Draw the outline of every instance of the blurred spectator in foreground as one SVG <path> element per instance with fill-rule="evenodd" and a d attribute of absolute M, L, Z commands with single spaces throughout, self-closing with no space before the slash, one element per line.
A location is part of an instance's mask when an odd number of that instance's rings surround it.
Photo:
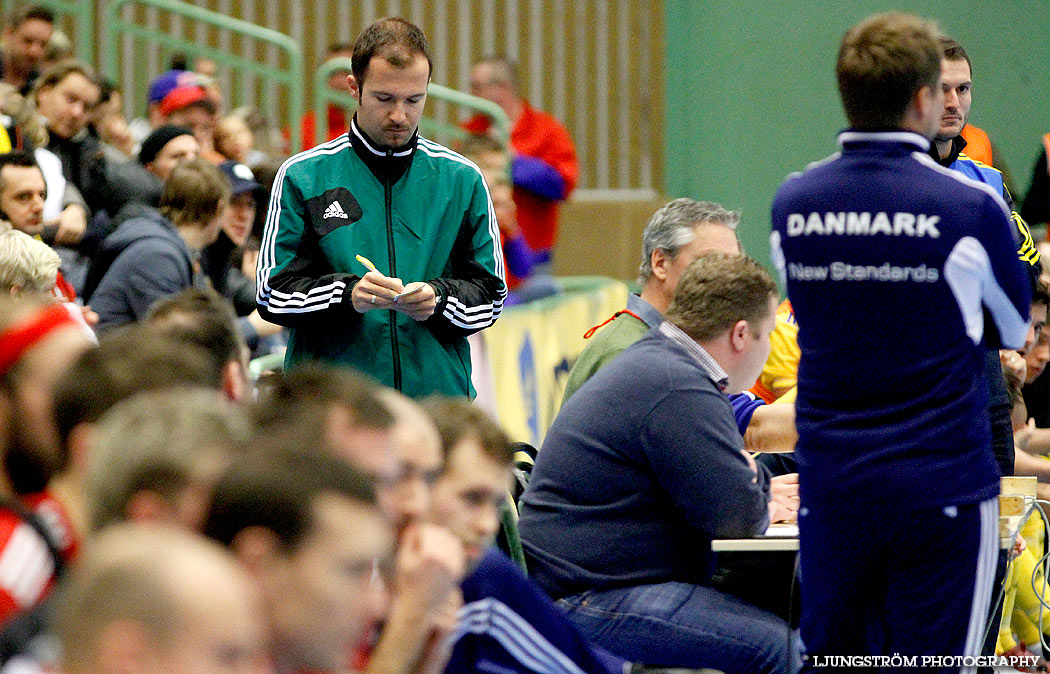
<path fill-rule="evenodd" d="M 49 484 L 58 463 L 59 437 L 54 418 L 52 391 L 71 365 L 91 344 L 81 325 L 64 305 L 0 298 L 0 405 L 0 450 L 3 480 L 0 489 L 0 559 L 22 559 L 17 571 L 0 575 L 0 624 L 5 623 L 17 613 L 33 606 L 46 596 L 58 571 L 76 555 L 78 542 L 68 513 L 52 494 Z"/>
<path fill-rule="evenodd" d="M 68 513 L 75 532 L 83 536 L 89 530 L 84 488 L 92 453 L 97 424 L 106 412 L 119 402 L 141 392 L 165 390 L 180 387 L 209 388 L 218 394 L 222 385 L 222 371 L 206 351 L 190 341 L 162 334 L 148 328 L 136 326 L 119 334 L 104 336 L 97 348 L 82 354 L 66 371 L 54 388 L 55 423 L 60 441 L 54 473 L 48 488 Z"/>
<path fill-rule="evenodd" d="M 173 529 L 121 525 L 101 534 L 58 597 L 56 626 L 63 654 L 60 670 L 71 674 L 146 674 L 151 671 L 172 674 L 266 674 L 272 671 L 265 655 L 266 631 L 261 603 L 255 585 L 225 550 L 195 535 Z"/>
<path fill-rule="evenodd" d="M 245 413 L 211 389 L 197 388 L 178 388 L 141 393 L 117 404 L 102 417 L 89 458 L 85 490 L 91 528 L 96 531 L 123 521 L 144 521 L 174 525 L 196 531 L 202 528 L 214 484 L 231 460 L 251 439 L 251 425 Z"/>
<path fill-rule="evenodd" d="M 230 303 L 211 288 L 190 288 L 160 300 L 152 305 L 146 317 L 146 323 L 159 334 L 177 338 L 200 347 L 208 353 L 213 369 L 221 372 L 220 390 L 229 400 L 239 402 L 245 400 L 248 394 L 247 350 Z"/>
<path fill-rule="evenodd" d="M 267 442 L 258 455 L 238 457 L 218 481 L 204 527 L 205 534 L 230 548 L 263 594 L 272 641 L 271 658 L 279 672 L 337 672 L 346 670 L 351 646 L 359 642 L 365 630 L 385 610 L 379 570 L 388 567 L 394 536 L 377 505 L 372 482 L 340 460 L 319 451 L 291 451 L 303 445 Z"/>

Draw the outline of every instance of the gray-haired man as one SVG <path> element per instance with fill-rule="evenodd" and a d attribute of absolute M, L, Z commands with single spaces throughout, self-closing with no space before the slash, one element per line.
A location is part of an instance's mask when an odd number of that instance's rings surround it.
<path fill-rule="evenodd" d="M 584 383 L 625 349 L 661 323 L 683 271 L 696 259 L 708 253 L 719 252 L 736 255 L 741 252 L 735 229 L 741 219 L 738 212 L 728 211 L 719 204 L 678 197 L 664 205 L 651 217 L 644 230 L 642 241 L 642 259 L 639 270 L 640 295 L 630 295 L 625 309 L 616 313 L 609 321 L 588 331 L 589 342 L 570 371 L 563 398 L 563 403 Z"/>

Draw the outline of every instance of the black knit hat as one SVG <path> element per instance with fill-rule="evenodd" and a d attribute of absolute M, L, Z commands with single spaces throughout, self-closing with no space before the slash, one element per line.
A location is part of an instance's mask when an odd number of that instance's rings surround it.
<path fill-rule="evenodd" d="M 184 135 L 193 135 L 193 131 L 187 127 L 172 125 L 165 125 L 159 127 L 152 131 L 142 143 L 139 154 L 138 161 L 144 166 L 152 162 L 168 142 L 177 137 Z"/>

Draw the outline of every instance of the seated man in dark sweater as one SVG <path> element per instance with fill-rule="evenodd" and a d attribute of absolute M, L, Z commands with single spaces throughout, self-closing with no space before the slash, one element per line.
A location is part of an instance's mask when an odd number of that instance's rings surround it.
<path fill-rule="evenodd" d="M 548 432 L 523 499 L 520 532 L 532 578 L 561 603 L 585 637 L 627 659 L 673 666 L 717 668 L 727 673 L 790 672 L 788 627 L 781 619 L 707 586 L 713 563 L 711 539 L 749 537 L 763 532 L 770 522 L 791 517 L 798 499 L 770 501 L 768 476 L 746 455 L 727 395 L 752 385 L 767 358 L 777 299 L 776 286 L 766 271 L 746 257 L 714 253 L 698 259 L 685 271 L 663 322 L 598 372 L 568 400 Z"/>

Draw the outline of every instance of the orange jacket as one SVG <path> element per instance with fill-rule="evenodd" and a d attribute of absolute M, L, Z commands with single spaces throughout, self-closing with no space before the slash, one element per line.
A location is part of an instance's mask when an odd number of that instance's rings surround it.
<path fill-rule="evenodd" d="M 994 166 L 993 161 L 993 155 L 991 142 L 988 134 L 979 128 L 968 123 L 963 129 L 961 135 L 966 142 L 966 146 L 964 150 L 967 156 L 990 166 Z"/>

